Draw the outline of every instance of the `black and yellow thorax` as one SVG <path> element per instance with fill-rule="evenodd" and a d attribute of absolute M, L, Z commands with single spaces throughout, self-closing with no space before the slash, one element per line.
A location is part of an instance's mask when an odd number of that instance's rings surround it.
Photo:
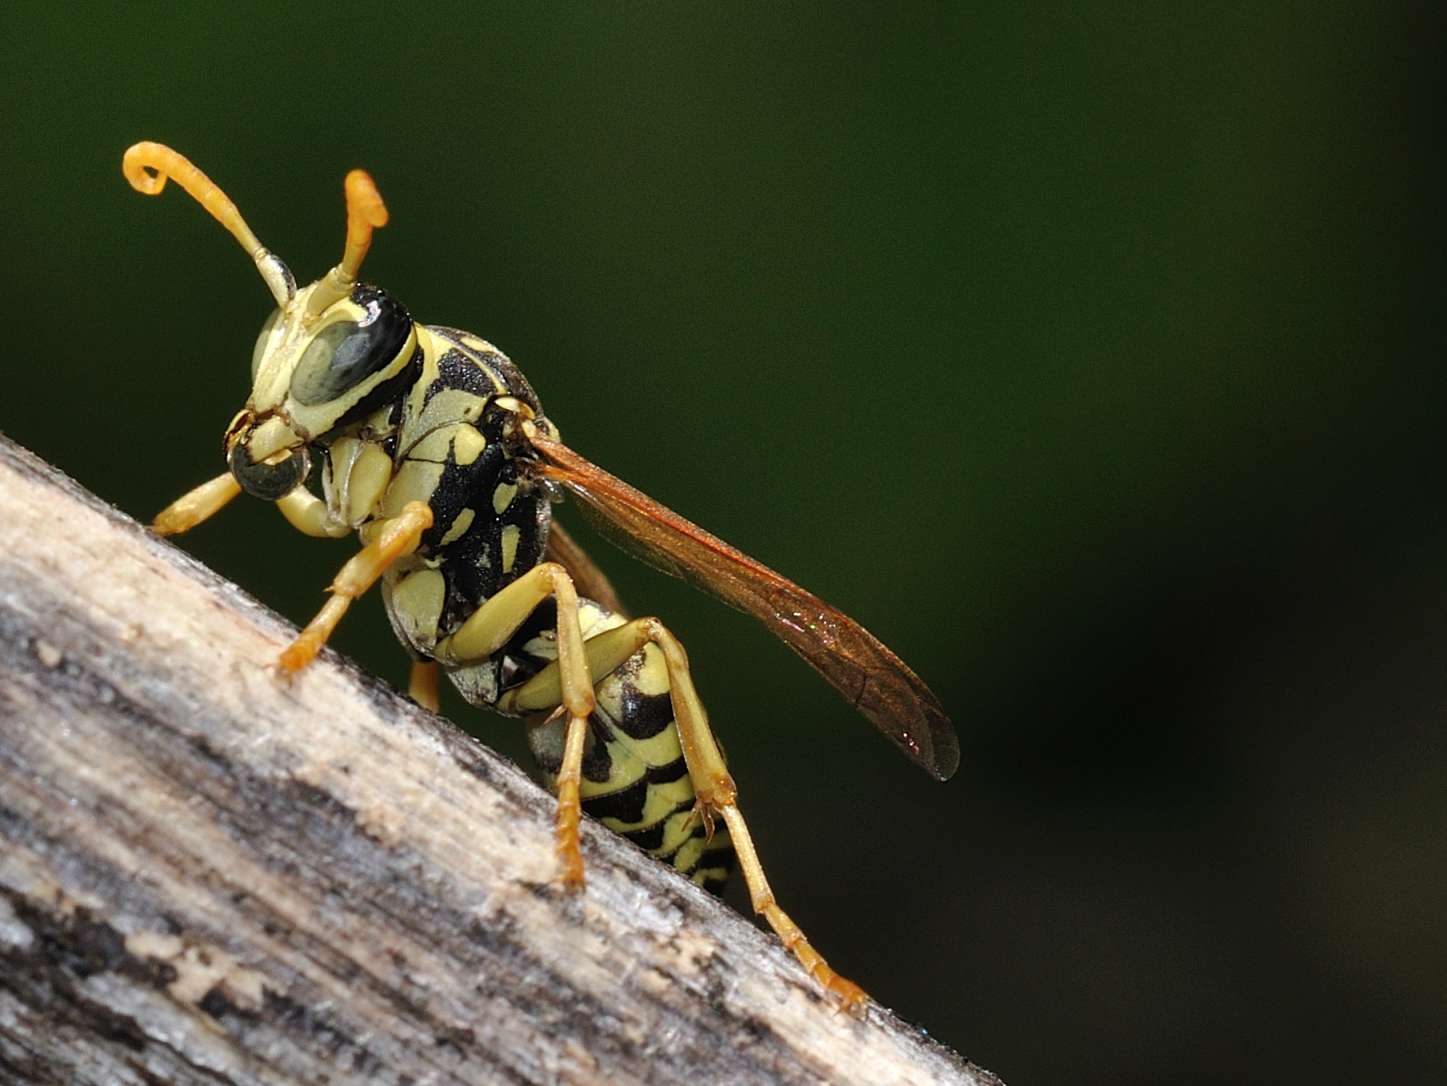
<path fill-rule="evenodd" d="M 417 329 L 422 358 L 418 379 L 392 409 L 386 445 L 393 459 L 393 476 L 377 512 L 383 518 L 394 515 L 410 501 L 424 501 L 432 508 L 433 522 L 416 553 L 386 576 L 383 593 L 397 635 L 420 656 L 427 657 L 435 643 L 455 631 L 477 607 L 543 558 L 551 507 L 545 493 L 531 483 L 507 436 L 516 419 L 515 400 L 541 417 L 541 407 L 530 385 L 506 356 L 475 336 L 449 328 L 430 326 Z M 500 689 L 500 667 L 493 666 L 496 681 L 478 681 L 468 693 L 491 705 Z"/>

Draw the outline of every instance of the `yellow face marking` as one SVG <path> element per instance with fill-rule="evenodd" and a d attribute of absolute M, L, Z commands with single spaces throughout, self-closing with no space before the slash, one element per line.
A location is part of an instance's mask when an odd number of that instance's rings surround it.
<path fill-rule="evenodd" d="M 493 507 L 496 514 L 502 515 L 511 503 L 518 491 L 518 487 L 513 484 L 501 483 L 494 489 L 493 502 Z"/>
<path fill-rule="evenodd" d="M 321 434 L 330 429 L 341 416 L 368 396 L 380 385 L 402 373 L 410 363 L 416 351 L 415 327 L 409 334 L 397 356 L 384 367 L 334 397 L 316 403 L 304 404 L 290 391 L 302 356 L 299 350 L 290 352 L 286 366 L 287 391 L 284 403 L 285 410 L 296 427 L 309 434 Z M 320 324 L 307 324 L 298 348 L 313 340 L 321 330 L 341 320 L 359 320 L 365 316 L 365 311 L 353 302 L 337 302 L 329 308 Z"/>
<path fill-rule="evenodd" d="M 455 518 L 452 525 L 439 542 L 444 546 L 453 542 L 462 536 L 471 525 L 475 517 L 475 511 L 471 508 L 464 508 Z"/>
<path fill-rule="evenodd" d="M 501 538 L 502 572 L 506 573 L 512 571 L 520 538 L 520 528 L 516 525 L 507 525 L 502 529 Z"/>

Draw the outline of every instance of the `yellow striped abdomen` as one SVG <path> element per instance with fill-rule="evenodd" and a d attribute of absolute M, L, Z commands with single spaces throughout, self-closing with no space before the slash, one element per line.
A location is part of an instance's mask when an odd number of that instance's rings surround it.
<path fill-rule="evenodd" d="M 732 869 L 734 858 L 727 830 L 718 824 L 710 841 L 701 820 L 692 817 L 695 794 L 684 760 L 670 700 L 668 676 L 661 653 L 650 643 L 595 685 L 597 705 L 591 718 L 580 789 L 583 809 L 610 829 L 625 836 L 696 883 L 718 892 Z M 565 720 L 530 727 L 528 741 L 550 787 L 561 760 Z M 581 600 L 580 617 L 585 639 L 627 621 L 590 600 Z M 552 630 L 549 626 L 531 637 L 522 648 L 527 657 L 541 664 L 556 658 Z"/>

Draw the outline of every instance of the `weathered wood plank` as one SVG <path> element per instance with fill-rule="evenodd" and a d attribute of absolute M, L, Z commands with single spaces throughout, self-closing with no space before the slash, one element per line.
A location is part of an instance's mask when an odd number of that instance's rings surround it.
<path fill-rule="evenodd" d="M 863 1022 L 829 1012 L 807 976 L 775 941 L 610 833 L 586 824 L 587 892 L 568 896 L 555 888 L 550 799 L 512 765 L 329 653 L 295 680 L 284 683 L 268 666 L 293 630 L 241 592 L 24 452 L 0 438 L 0 1080 L 33 1083 L 476 1083 L 481 1082 L 990 1083 L 994 1080 L 876 1007 Z"/>

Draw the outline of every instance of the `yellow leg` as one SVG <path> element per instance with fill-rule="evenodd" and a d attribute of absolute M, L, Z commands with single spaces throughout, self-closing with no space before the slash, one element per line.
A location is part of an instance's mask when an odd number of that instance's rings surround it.
<path fill-rule="evenodd" d="M 309 536 L 320 538 L 341 538 L 354 530 L 354 526 L 343 522 L 329 520 L 327 504 L 311 493 L 304 485 L 300 485 L 274 503 L 288 522 L 296 529 Z"/>
<path fill-rule="evenodd" d="M 567 572 L 557 563 L 546 562 L 532 568 L 481 605 L 457 631 L 439 643 L 432 653 L 443 665 L 458 666 L 486 658 L 502 648 L 540 603 L 551 596 L 556 600 L 558 661 L 552 666 L 558 679 L 556 697 L 541 709 L 560 706 L 569 716 L 562 763 L 557 780 L 558 805 L 555 832 L 562 882 L 569 887 L 582 887 L 584 876 L 579 842 L 581 769 L 588 719 L 596 704 L 582 637 L 576 590 Z"/>
<path fill-rule="evenodd" d="M 807 940 L 799 927 L 777 904 L 763 870 L 743 817 L 736 803 L 731 801 L 717 810 L 728 826 L 731 842 L 749 890 L 754 911 L 765 918 L 783 943 L 794 954 L 809 973 L 838 1003 L 842 1010 L 861 1016 L 867 1008 L 868 996 L 859 986 L 835 972 Z"/>
<path fill-rule="evenodd" d="M 409 679 L 409 695 L 416 703 L 436 713 L 440 707 L 439 680 L 439 668 L 435 661 L 413 661 Z"/>
<path fill-rule="evenodd" d="M 180 534 L 195 527 L 218 512 L 240 494 L 241 489 L 232 474 L 226 473 L 201 485 L 179 498 L 157 514 L 152 523 L 153 530 L 163 536 Z M 348 524 L 333 525 L 326 522 L 326 504 L 300 485 L 292 492 L 275 503 L 293 527 L 310 536 L 336 538 L 350 533 L 354 529 Z"/>
<path fill-rule="evenodd" d="M 189 530 L 212 516 L 239 495 L 241 488 L 232 475 L 227 473 L 197 487 L 170 504 L 155 517 L 152 526 L 154 531 L 163 536 L 179 534 Z"/>
<path fill-rule="evenodd" d="M 398 516 L 382 523 L 372 541 L 342 567 L 329 588 L 332 596 L 297 638 L 280 656 L 279 665 L 284 672 L 296 672 L 314 659 L 352 602 L 370 588 L 386 569 L 399 559 L 413 552 L 418 545 L 421 535 L 433 522 L 431 509 L 421 501 L 409 502 Z"/>
<path fill-rule="evenodd" d="M 561 867 L 560 877 L 565 886 L 581 888 L 585 881 L 579 839 L 581 816 L 581 769 L 587 731 L 587 716 L 570 715 L 560 769 L 556 779 L 558 805 L 555 826 L 555 841 Z"/>
<path fill-rule="evenodd" d="M 584 646 L 591 675 L 603 678 L 650 641 L 661 650 L 668 672 L 672 705 L 686 764 L 697 796 L 696 810 L 711 834 L 716 816 L 724 818 L 756 912 L 764 917 L 788 949 L 841 1007 L 855 1014 L 862 1013 L 869 999 L 862 989 L 834 971 L 807 940 L 798 926 L 777 904 L 736 801 L 737 788 L 713 736 L 705 710 L 693 684 L 684 648 L 657 618 L 641 618 L 588 639 Z M 552 663 L 527 682 L 506 695 L 499 703 L 501 708 L 519 711 L 545 708 L 557 701 L 560 670 Z"/>

